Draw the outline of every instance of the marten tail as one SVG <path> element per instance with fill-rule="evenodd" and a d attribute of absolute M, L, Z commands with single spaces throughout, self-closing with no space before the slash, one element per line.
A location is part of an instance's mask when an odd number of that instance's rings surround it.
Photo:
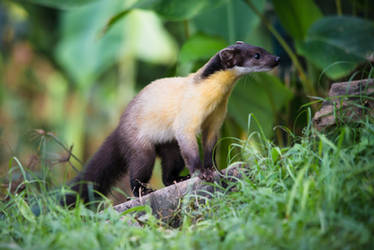
<path fill-rule="evenodd" d="M 77 193 L 65 195 L 61 201 L 62 204 L 71 205 L 75 203 L 77 194 L 79 194 L 80 199 L 87 202 L 99 199 L 99 194 L 107 195 L 111 189 L 111 188 L 122 175 L 126 172 L 127 168 L 124 157 L 121 153 L 119 142 L 120 136 L 116 128 L 106 139 L 99 149 L 89 161 L 84 168 L 70 183 L 71 190 L 75 191 Z"/>

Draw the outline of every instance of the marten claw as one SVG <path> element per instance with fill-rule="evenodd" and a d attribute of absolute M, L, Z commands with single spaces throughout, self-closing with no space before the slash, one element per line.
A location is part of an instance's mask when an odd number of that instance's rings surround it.
<path fill-rule="evenodd" d="M 199 174 L 199 178 L 208 182 L 213 182 L 214 180 L 214 171 L 211 169 L 205 169 Z"/>
<path fill-rule="evenodd" d="M 141 188 L 141 196 L 144 196 L 150 193 L 154 192 L 154 190 L 150 188 Z"/>
<path fill-rule="evenodd" d="M 190 179 L 192 177 L 189 175 L 185 176 L 180 176 L 174 181 L 177 183 Z"/>

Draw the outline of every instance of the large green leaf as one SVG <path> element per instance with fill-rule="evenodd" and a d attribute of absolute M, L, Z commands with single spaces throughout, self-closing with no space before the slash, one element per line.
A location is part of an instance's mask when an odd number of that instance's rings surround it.
<path fill-rule="evenodd" d="M 277 114 L 280 110 L 292 97 L 292 92 L 284 86 L 278 78 L 272 75 L 265 73 L 255 73 L 240 80 L 234 90 L 229 102 L 229 113 L 232 118 L 236 120 L 241 127 L 246 130 L 248 123 L 248 116 L 251 112 L 257 118 L 266 136 L 272 136 L 272 129 L 275 124 Z"/>
<path fill-rule="evenodd" d="M 62 31 L 61 36 L 62 38 L 57 46 L 57 60 L 80 86 L 85 86 L 93 82 L 99 76 L 122 57 L 126 51 L 139 58 L 155 63 L 171 63 L 175 62 L 176 56 L 176 47 L 175 43 L 171 37 L 164 29 L 160 20 L 155 14 L 149 11 L 136 11 L 131 13 L 127 19 L 123 19 L 103 36 L 99 36 L 101 30 L 107 21 L 124 4 L 114 0 L 107 0 L 65 12 L 62 17 L 61 24 Z"/>
<path fill-rule="evenodd" d="M 314 64 L 325 72 L 329 78 L 335 79 L 343 77 L 347 75 L 360 63 L 367 61 L 374 53 L 374 23 L 360 18 L 343 16 L 322 18 L 312 25 L 307 34 L 305 42 L 299 42 L 297 48 L 299 53 L 304 56 Z"/>
<path fill-rule="evenodd" d="M 65 12 L 62 16 L 61 23 L 61 38 L 57 48 L 57 60 L 67 71 L 78 84 L 83 85 L 90 83 L 99 75 L 115 62 L 121 48 L 124 37 L 124 23 L 113 28 L 104 36 L 99 39 L 98 35 L 101 27 L 103 27 L 106 21 L 115 11 L 121 5 L 113 3 L 115 1 L 101 1 L 94 4 Z"/>
<path fill-rule="evenodd" d="M 202 60 L 206 61 L 218 52 L 218 51 L 227 46 L 227 42 L 220 38 L 201 34 L 197 34 L 188 39 L 183 45 L 180 52 L 178 60 L 178 64 L 177 73 L 179 75 L 185 75 L 191 72 L 194 64 Z"/>
<path fill-rule="evenodd" d="M 136 10 L 129 16 L 130 20 L 126 23 L 127 35 L 126 41 L 130 42 L 132 46 L 126 46 L 126 48 L 131 49 L 134 54 L 138 58 L 151 63 L 171 65 L 174 64 L 177 58 L 177 52 L 178 50 L 177 45 L 174 39 L 167 31 L 164 27 L 162 22 L 158 16 L 154 12 L 150 11 Z"/>
<path fill-rule="evenodd" d="M 195 16 L 203 10 L 213 8 L 229 0 L 185 0 L 181 1 L 177 0 L 173 1 L 167 0 L 138 0 L 133 4 L 122 9 L 124 10 L 118 12 L 109 19 L 106 26 L 104 28 L 104 33 L 108 30 L 115 24 L 123 18 L 134 10 L 138 9 L 151 10 L 159 15 L 166 20 L 172 21 L 176 21 L 187 20 Z"/>
<path fill-rule="evenodd" d="M 159 14 L 165 19 L 174 21 L 181 20 L 189 19 L 196 15 L 204 9 L 208 8 L 212 8 L 218 5 L 227 0 L 176 0 L 172 1 L 168 0 L 140 0 L 131 8 L 136 8 L 152 10 Z"/>
<path fill-rule="evenodd" d="M 317 20 L 323 16 L 320 10 L 313 0 L 272 0 L 276 13 L 285 30 L 296 40 L 300 40 L 304 38 L 310 26 Z"/>
<path fill-rule="evenodd" d="M 219 51 L 223 48 L 227 46 L 227 42 L 219 38 L 201 34 L 196 34 L 198 35 L 193 36 L 184 43 L 180 51 L 179 60 L 181 63 L 203 59 L 208 59 Z"/>
<path fill-rule="evenodd" d="M 197 30 L 212 35 L 217 35 L 224 38 L 229 42 L 233 42 L 236 40 L 240 40 L 247 41 L 251 33 L 260 21 L 258 16 L 254 14 L 252 10 L 241 0 L 232 0 L 214 8 L 209 8 L 197 15 L 192 21 Z M 266 0 L 256 0 L 254 3 L 259 10 L 263 12 Z"/>
<path fill-rule="evenodd" d="M 100 0 L 24 0 L 21 2 L 28 2 L 42 5 L 55 8 L 64 9 L 68 9 L 82 6 L 88 4 L 94 3 Z"/>

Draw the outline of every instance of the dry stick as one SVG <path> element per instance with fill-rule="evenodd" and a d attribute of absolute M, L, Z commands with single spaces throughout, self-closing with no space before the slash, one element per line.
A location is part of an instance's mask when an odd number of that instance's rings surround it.
<path fill-rule="evenodd" d="M 49 132 L 48 131 L 47 135 L 53 138 L 56 143 L 62 147 L 65 151 L 69 153 L 69 155 L 75 159 L 76 161 L 82 165 L 83 165 L 82 161 L 76 156 L 72 153 L 72 147 L 74 146 L 71 146 L 69 150 L 53 133 Z"/>
<path fill-rule="evenodd" d="M 213 185 L 197 177 L 194 177 L 189 179 L 161 189 L 144 196 L 123 203 L 115 206 L 114 209 L 119 212 L 123 212 L 131 208 L 139 206 L 148 205 L 152 208 L 153 213 L 163 218 L 170 217 L 178 209 L 181 199 L 187 195 L 196 195 L 206 197 L 210 197 L 212 193 L 221 190 L 218 185 Z M 226 186 L 228 181 L 234 182 L 242 177 L 242 173 L 246 170 L 244 163 L 236 163 L 221 172 L 218 171 L 214 172 L 214 182 Z"/>

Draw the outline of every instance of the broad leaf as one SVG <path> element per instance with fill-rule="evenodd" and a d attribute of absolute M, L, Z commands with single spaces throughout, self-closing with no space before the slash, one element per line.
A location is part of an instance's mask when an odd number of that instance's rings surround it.
<path fill-rule="evenodd" d="M 233 42 L 236 40 L 240 40 L 247 41 L 251 33 L 260 21 L 258 16 L 254 14 L 247 4 L 246 4 L 241 0 L 232 0 L 221 5 L 215 8 L 209 8 L 203 11 L 192 20 L 193 23 L 198 30 L 208 34 L 217 35 L 224 38 L 229 42 Z M 254 3 L 259 10 L 263 12 L 266 0 L 256 0 Z"/>
<path fill-rule="evenodd" d="M 132 5 L 123 9 L 123 10 L 118 12 L 110 18 L 104 28 L 103 33 L 112 28 L 111 27 L 126 16 L 134 10 L 138 9 L 151 10 L 159 15 L 166 20 L 173 21 L 177 21 L 186 20 L 190 19 L 200 13 L 203 9 L 213 8 L 229 0 L 185 0 L 181 1 L 159 0 L 138 0 Z"/>
<path fill-rule="evenodd" d="M 227 46 L 227 44 L 224 40 L 219 38 L 201 34 L 197 34 L 186 41 L 183 45 L 180 52 L 179 59 L 181 63 L 203 59 L 208 59 L 219 51 L 223 48 Z"/>
<path fill-rule="evenodd" d="M 317 20 L 323 16 L 320 10 L 313 0 L 272 0 L 276 13 L 281 23 L 284 28 L 294 39 L 299 40 L 304 39 L 305 36 L 310 26 Z"/>
<path fill-rule="evenodd" d="M 314 23 L 308 32 L 306 37 L 305 42 L 300 42 L 297 47 L 299 53 L 304 56 L 314 64 L 325 72 L 327 76 L 333 79 L 337 79 L 348 75 L 357 65 L 370 59 L 374 54 L 374 23 L 369 21 L 354 17 L 338 16 L 324 18 Z"/>
<path fill-rule="evenodd" d="M 178 47 L 175 41 L 171 35 L 167 31 L 164 27 L 162 22 L 158 16 L 154 12 L 138 10 L 131 13 L 131 18 L 129 23 L 126 23 L 126 29 L 129 31 L 126 33 L 127 37 L 126 41 L 131 42 L 132 46 L 131 50 L 133 51 L 136 57 L 145 61 L 152 63 L 169 65 L 176 63 Z M 130 48 L 127 45 L 126 48 Z"/>
<path fill-rule="evenodd" d="M 182 47 L 179 55 L 178 62 L 177 75 L 185 75 L 191 72 L 194 64 L 203 60 L 206 61 L 218 52 L 218 51 L 227 46 L 227 44 L 224 40 L 219 38 L 201 34 L 196 34 L 198 35 L 193 36 L 184 43 Z"/>
<path fill-rule="evenodd" d="M 272 75 L 264 73 L 255 73 L 240 80 L 235 87 L 229 102 L 229 113 L 232 118 L 236 120 L 241 127 L 245 130 L 247 129 L 248 121 L 248 116 L 251 112 L 257 118 L 266 136 L 272 136 L 272 129 L 276 120 L 276 115 L 280 110 L 292 97 L 292 92 L 284 86 L 278 78 Z"/>
<path fill-rule="evenodd" d="M 136 8 L 152 10 L 154 11 L 164 18 L 173 21 L 189 19 L 193 17 L 197 14 L 204 9 L 208 8 L 212 8 L 218 5 L 227 0 L 185 0 L 181 1 L 159 0 L 140 0 L 131 8 Z"/>
<path fill-rule="evenodd" d="M 101 27 L 103 27 L 106 21 L 115 11 L 120 6 L 112 1 L 100 1 L 98 3 L 65 12 L 62 16 L 61 23 L 61 39 L 57 47 L 57 59 L 59 62 L 78 84 L 83 85 L 90 83 L 100 75 L 104 71 L 115 62 L 121 48 L 124 38 L 124 23 L 109 31 L 104 37 L 98 37 L 99 32 Z"/>
<path fill-rule="evenodd" d="M 107 21 L 124 4 L 112 0 L 110 1 L 101 1 L 94 4 L 77 9 L 71 10 L 63 14 L 61 22 L 62 26 L 61 40 L 57 47 L 57 60 L 80 86 L 85 86 L 93 82 L 99 76 L 122 57 L 126 51 L 139 58 L 155 63 L 171 63 L 175 62 L 176 56 L 176 46 L 172 38 L 164 29 L 160 20 L 154 13 L 145 11 L 136 11 L 130 14 L 127 19 L 123 19 L 103 36 L 99 36 L 101 30 Z"/>
<path fill-rule="evenodd" d="M 72 8 L 79 7 L 99 1 L 100 0 L 24 0 L 21 2 L 28 2 L 42 5 L 54 8 L 63 9 L 68 9 Z"/>

